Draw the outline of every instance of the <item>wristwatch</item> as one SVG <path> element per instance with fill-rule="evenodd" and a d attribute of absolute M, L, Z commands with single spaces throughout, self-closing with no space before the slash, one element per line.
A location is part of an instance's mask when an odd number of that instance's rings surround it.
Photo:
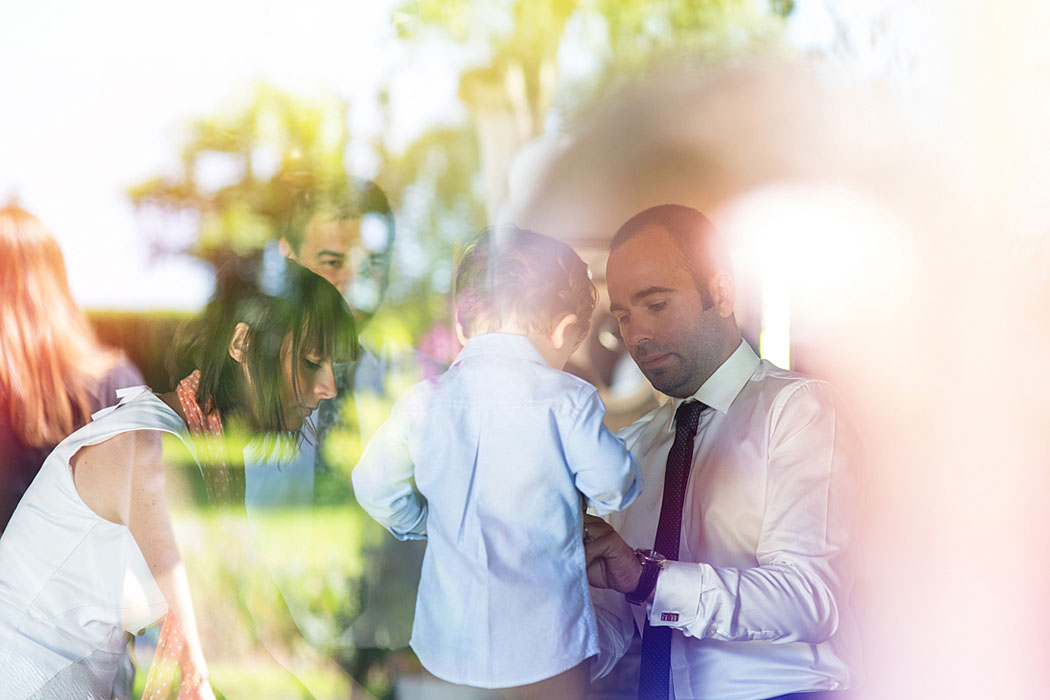
<path fill-rule="evenodd" d="M 656 585 L 659 574 L 667 560 L 665 556 L 652 549 L 636 549 L 635 554 L 643 568 L 638 584 L 635 590 L 625 595 L 627 602 L 634 605 L 640 605 L 646 602 Z"/>

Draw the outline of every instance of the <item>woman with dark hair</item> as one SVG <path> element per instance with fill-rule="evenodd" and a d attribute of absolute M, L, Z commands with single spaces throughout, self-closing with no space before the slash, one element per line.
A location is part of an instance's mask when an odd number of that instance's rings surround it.
<path fill-rule="evenodd" d="M 116 389 L 144 384 L 141 373 L 116 350 L 101 345 L 70 293 L 61 249 L 46 227 L 30 213 L 14 205 L 0 209 L 0 534 L 4 530 L 15 507 L 49 453 L 59 441 L 90 420 L 91 413 L 117 402 Z"/>
<path fill-rule="evenodd" d="M 173 391 L 158 395 L 143 388 L 61 442 L 45 461 L 0 539 L 0 698 L 76 697 L 108 700 L 126 630 L 139 629 L 167 614 L 144 697 L 165 697 L 177 686 L 180 698 L 213 698 L 187 577 L 168 512 L 166 486 L 173 464 L 193 459 L 199 464 L 209 502 L 243 504 L 243 472 L 229 461 L 240 450 L 227 448 L 224 435 L 235 432 L 276 443 L 294 439 L 319 400 L 336 395 L 332 362 L 352 359 L 358 352 L 353 318 L 338 291 L 322 278 L 296 266 L 279 294 L 267 295 L 232 276 L 222 280 L 200 323 L 185 337 L 183 361 L 195 366 Z M 129 581 L 136 582 L 145 604 L 131 610 L 122 598 Z"/>

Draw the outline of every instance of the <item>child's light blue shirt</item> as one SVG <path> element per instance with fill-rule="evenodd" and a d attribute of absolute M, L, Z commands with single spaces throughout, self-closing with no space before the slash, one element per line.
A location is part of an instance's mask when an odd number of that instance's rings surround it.
<path fill-rule="evenodd" d="M 427 538 L 411 644 L 422 664 L 434 675 L 454 683 L 489 688 L 529 684 L 568 670 L 598 652 L 596 624 L 585 572 L 581 493 L 599 513 L 622 509 L 632 502 L 642 488 L 637 464 L 622 442 L 602 424 L 605 410 L 594 386 L 570 374 L 551 368 L 525 336 L 495 333 L 472 337 L 447 372 L 407 390 L 367 447 L 351 478 L 361 506 L 400 539 Z"/>

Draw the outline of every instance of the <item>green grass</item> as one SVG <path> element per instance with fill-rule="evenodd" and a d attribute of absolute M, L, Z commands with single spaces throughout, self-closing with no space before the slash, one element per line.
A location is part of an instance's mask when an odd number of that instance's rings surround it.
<path fill-rule="evenodd" d="M 272 660 L 267 649 L 279 658 L 296 658 L 295 672 L 318 698 L 349 697 L 348 678 L 350 674 L 380 698 L 389 691 L 398 649 L 387 649 L 376 633 L 377 626 L 391 625 L 391 610 L 410 616 L 416 594 L 410 552 L 369 518 L 358 506 L 349 503 L 335 506 L 272 509 L 254 513 L 250 527 L 238 511 L 189 508 L 173 509 L 173 519 L 189 578 L 214 685 L 229 698 L 302 698 L 296 679 Z M 408 619 L 382 633 L 398 638 L 399 649 L 407 641 Z M 147 668 L 137 674 L 138 693 L 145 679 Z M 361 613 L 370 611 L 371 619 L 365 621 Z"/>

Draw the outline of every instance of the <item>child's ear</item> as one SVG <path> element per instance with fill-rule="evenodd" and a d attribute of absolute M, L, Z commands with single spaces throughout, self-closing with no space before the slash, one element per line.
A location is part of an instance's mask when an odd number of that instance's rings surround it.
<path fill-rule="evenodd" d="M 567 339 L 571 337 L 570 330 L 574 327 L 578 320 L 577 314 L 570 314 L 563 316 L 555 323 L 550 336 L 551 343 L 556 350 L 560 350 L 567 344 Z"/>
<path fill-rule="evenodd" d="M 464 331 L 462 324 L 457 320 L 455 324 L 455 328 L 456 336 L 461 346 L 465 346 L 467 344 L 468 338 Z"/>
<path fill-rule="evenodd" d="M 228 354 L 237 362 L 242 364 L 245 360 L 249 341 L 248 338 L 250 328 L 247 323 L 242 322 L 238 322 L 231 337 L 228 348 Z"/>

